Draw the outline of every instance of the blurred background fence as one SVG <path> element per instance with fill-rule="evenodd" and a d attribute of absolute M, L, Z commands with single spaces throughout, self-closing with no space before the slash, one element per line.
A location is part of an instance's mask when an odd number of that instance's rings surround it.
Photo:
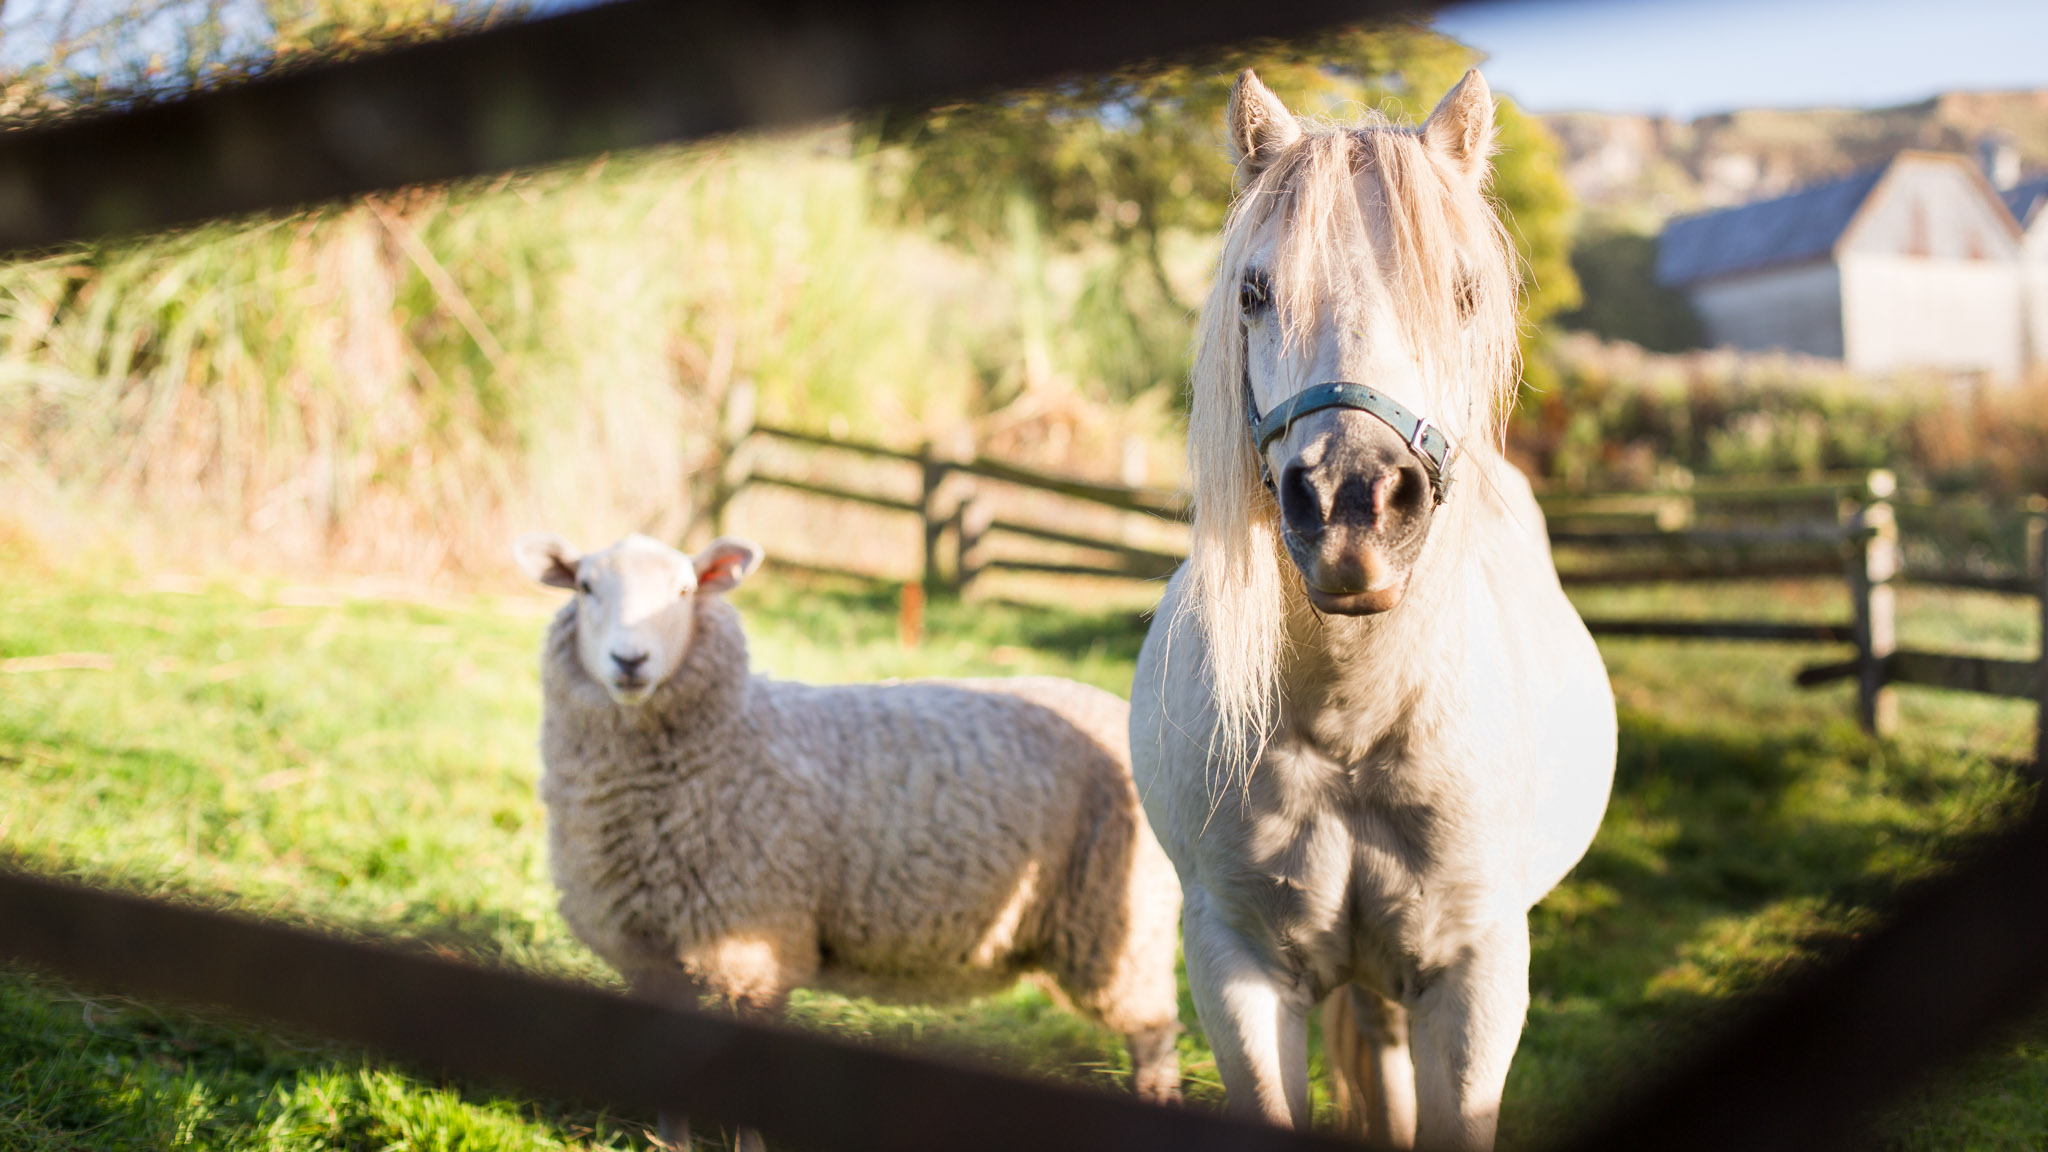
<path fill-rule="evenodd" d="M 1849 646 L 1849 659 L 1808 665 L 1794 679 L 1800 688 L 1854 680 L 1858 723 L 1873 734 L 1896 731 L 1899 713 L 1890 685 L 1910 684 L 2030 701 L 2037 709 L 2036 761 L 2048 764 L 2048 653 L 2027 660 L 1899 647 L 1895 588 L 1900 581 L 2033 598 L 2048 625 L 2048 500 L 2038 496 L 2003 505 L 1981 499 L 1900 493 L 1893 472 L 1874 470 L 1808 478 L 1726 477 L 1660 489 L 1540 495 L 1560 579 L 1567 587 L 1726 583 L 1763 580 L 1839 580 L 1847 590 L 1848 618 L 1815 620 L 1588 616 L 1594 635 Z M 905 611 L 927 592 L 962 594 L 992 571 L 1160 582 L 1185 558 L 1186 494 L 1167 489 L 1102 483 L 965 451 L 950 455 L 936 443 L 897 447 L 754 421 L 751 390 L 741 388 L 726 405 L 713 491 L 701 501 L 712 527 L 724 532 L 734 503 L 750 486 L 768 487 L 915 517 L 921 549 L 914 563 L 876 571 L 822 554 L 776 529 L 772 516 L 748 521 L 783 564 L 886 580 L 908 568 L 918 586 Z"/>

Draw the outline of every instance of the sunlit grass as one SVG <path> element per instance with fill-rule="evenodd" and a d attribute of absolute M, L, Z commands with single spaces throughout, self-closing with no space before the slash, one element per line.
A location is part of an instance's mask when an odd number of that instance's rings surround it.
<path fill-rule="evenodd" d="M 553 910 L 536 795 L 537 647 L 552 601 L 540 596 L 371 599 L 269 581 L 215 582 L 8 568 L 0 661 L 77 652 L 101 668 L 0 673 L 0 845 L 31 867 L 348 931 L 424 938 L 481 961 L 616 987 L 616 980 L 567 933 Z M 1534 915 L 1533 1011 L 1510 1083 L 1503 1143 L 1526 1148 L 1561 1135 L 1714 1020 L 1736 998 L 1870 917 L 1895 886 L 1932 869 L 1945 848 L 1994 825 L 2020 796 L 2011 758 L 2032 739 L 2024 707 L 1904 689 L 1905 731 L 1879 744 L 1856 733 L 1845 688 L 1797 693 L 1789 676 L 1804 661 L 1840 658 L 1827 647 L 1628 641 L 1604 645 L 1623 707 L 1622 757 L 1614 803 L 1589 859 Z M 641 1142 L 641 1121 L 416 1080 L 373 1059 L 11 975 L 0 984 L 0 1145 L 11 1149 L 628 1147 Z M 896 589 L 770 575 L 741 591 L 757 667 L 801 680 L 1051 672 L 1125 690 L 1140 636 L 1125 605 L 1097 610 L 936 601 L 917 648 L 901 644 Z M 1117 1038 L 1067 1012 L 1038 982 L 967 1004 L 895 1006 L 815 992 L 796 998 L 796 1019 L 850 1037 L 960 1054 L 1029 1072 L 1115 1088 L 1127 1067 Z M 2024 1036 L 1953 1076 L 1928 1102 L 1901 1106 L 1889 1129 L 1899 1147 L 2030 1146 L 2048 1136 L 2048 1057 Z M 2030 653 L 2031 605 L 1909 592 L 1901 630 L 1929 645 Z M 1833 615 L 1840 594 L 1823 586 L 1770 587 L 1588 596 L 1588 611 Z M 1192 1029 L 1182 1052 L 1192 1098 L 1219 1099 L 1213 1061 Z"/>

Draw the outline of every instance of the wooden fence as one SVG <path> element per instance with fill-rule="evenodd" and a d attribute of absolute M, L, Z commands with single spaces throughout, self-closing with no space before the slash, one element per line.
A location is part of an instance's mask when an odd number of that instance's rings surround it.
<path fill-rule="evenodd" d="M 1925 496 L 1903 499 L 1891 472 L 1875 471 L 1787 483 L 1733 481 L 1662 492 L 1553 497 L 1545 501 L 1553 547 L 1561 556 L 1591 552 L 1611 559 L 1584 568 L 1561 564 L 1561 576 L 1568 585 L 1839 576 L 1847 584 L 1849 619 L 1803 622 L 1587 619 L 1595 634 L 1846 644 L 1855 649 L 1849 659 L 1809 665 L 1794 678 L 1804 688 L 1850 678 L 1856 685 L 1858 721 L 1867 731 L 1889 732 L 1898 724 L 1892 685 L 1913 684 L 2033 701 L 2037 712 L 2036 764 L 2048 763 L 2048 659 L 2019 660 L 1901 648 L 1896 635 L 1896 587 L 1903 582 L 2034 597 L 2048 640 L 2048 553 L 2043 552 L 2048 503 L 2037 498 L 2010 510 Z M 1908 564 L 1900 509 L 1926 542 L 1935 539 L 1944 518 L 1992 519 L 2018 560 L 2000 571 L 1980 563 L 1942 561 L 1930 546 L 1921 562 Z"/>
<path fill-rule="evenodd" d="M 1571 587 L 1802 578 L 1843 580 L 1850 605 L 1847 619 L 1814 620 L 1587 617 L 1587 627 L 1596 635 L 1677 639 L 1845 645 L 1854 649 L 1848 659 L 1811 664 L 1794 677 L 1801 688 L 1853 679 L 1858 721 L 1866 730 L 1884 734 L 1897 726 L 1896 684 L 1922 685 L 2034 701 L 2037 709 L 2037 762 L 2048 763 L 2048 675 L 2042 658 L 2018 660 L 1900 648 L 1897 641 L 1896 588 L 1901 581 L 2031 596 L 2041 605 L 2044 636 L 2048 636 L 2048 562 L 2042 558 L 2048 507 L 2040 500 L 1993 518 L 2023 538 L 2017 572 L 1931 562 L 1910 569 L 1904 562 L 1899 508 L 1931 526 L 1959 504 L 1924 498 L 1902 501 L 1892 473 L 1879 470 L 1811 479 L 1710 481 L 1668 490 L 1542 496 L 1561 581 Z M 958 594 L 988 571 L 1008 571 L 1161 580 L 1185 558 L 1180 552 L 1136 546 L 1111 535 L 997 516 L 987 482 L 1155 519 L 1185 521 L 1189 510 L 1181 492 L 1083 481 L 971 453 L 951 455 L 929 446 L 913 452 L 754 421 L 750 396 L 742 390 L 726 410 L 726 455 L 708 506 L 713 523 L 721 523 L 732 500 L 749 485 L 778 488 L 916 515 L 923 526 L 923 587 Z M 859 455 L 917 470 L 920 496 L 906 499 L 829 481 L 780 474 L 763 465 L 753 447 L 761 440 Z M 993 554 L 989 542 L 1006 535 L 1092 555 L 1052 559 Z"/>
<path fill-rule="evenodd" d="M 928 591 L 959 593 L 990 571 L 1163 580 L 1185 558 L 1181 552 L 1146 547 L 1066 525 L 999 516 L 991 487 L 1006 486 L 1156 520 L 1184 521 L 1188 510 L 1182 495 L 1172 490 L 1107 484 L 1052 473 L 972 453 L 951 454 L 932 444 L 913 451 L 829 436 L 755 421 L 751 391 L 737 385 L 724 406 L 721 461 L 704 504 L 709 522 L 723 528 L 731 502 L 748 487 L 776 488 L 918 516 L 923 528 L 922 584 Z M 815 449 L 841 451 L 916 472 L 918 496 L 912 499 L 850 484 L 789 475 L 769 469 L 757 448 L 763 440 Z M 1095 557 L 1055 560 L 1000 554 L 991 546 L 1005 536 L 1095 553 Z"/>

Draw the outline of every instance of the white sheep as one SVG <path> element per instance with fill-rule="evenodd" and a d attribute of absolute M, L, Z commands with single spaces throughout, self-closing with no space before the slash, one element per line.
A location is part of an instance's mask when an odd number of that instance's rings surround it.
<path fill-rule="evenodd" d="M 552 622 L 543 653 L 542 795 L 548 807 L 551 865 L 565 921 L 641 994 L 692 1007 L 707 992 L 746 1014 L 778 1014 L 793 987 L 828 986 L 902 999 L 931 1000 L 1000 989 L 1030 968 L 1050 974 L 1079 1010 L 1127 1036 L 1139 1096 L 1165 1102 L 1178 1097 L 1175 957 L 1180 895 L 1174 872 L 1144 821 L 1129 770 L 1126 702 L 1090 686 L 1050 677 L 815 686 L 752 675 L 739 615 L 722 597 L 756 567 L 763 553 L 755 544 L 722 537 L 693 558 L 641 535 L 581 557 L 561 538 L 541 533 L 519 540 L 514 555 L 529 577 L 577 593 Z M 664 1115 L 664 1136 L 687 1145 L 687 1127 Z"/>

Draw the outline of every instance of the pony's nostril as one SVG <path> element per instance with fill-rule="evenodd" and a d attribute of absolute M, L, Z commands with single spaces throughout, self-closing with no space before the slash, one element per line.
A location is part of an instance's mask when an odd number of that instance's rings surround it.
<path fill-rule="evenodd" d="M 1295 464 L 1285 469 L 1278 487 L 1278 496 L 1284 523 L 1300 535 L 1313 536 L 1321 532 L 1324 525 L 1324 515 L 1321 500 L 1309 482 L 1307 469 Z"/>
<path fill-rule="evenodd" d="M 1411 463 L 1402 466 L 1396 474 L 1399 482 L 1393 500 L 1395 509 L 1404 515 L 1413 516 L 1423 513 L 1433 504 L 1434 490 L 1427 472 L 1418 464 Z"/>
<path fill-rule="evenodd" d="M 612 659 L 622 673 L 628 677 L 633 677 L 648 660 L 648 654 L 644 652 L 613 652 Z"/>

